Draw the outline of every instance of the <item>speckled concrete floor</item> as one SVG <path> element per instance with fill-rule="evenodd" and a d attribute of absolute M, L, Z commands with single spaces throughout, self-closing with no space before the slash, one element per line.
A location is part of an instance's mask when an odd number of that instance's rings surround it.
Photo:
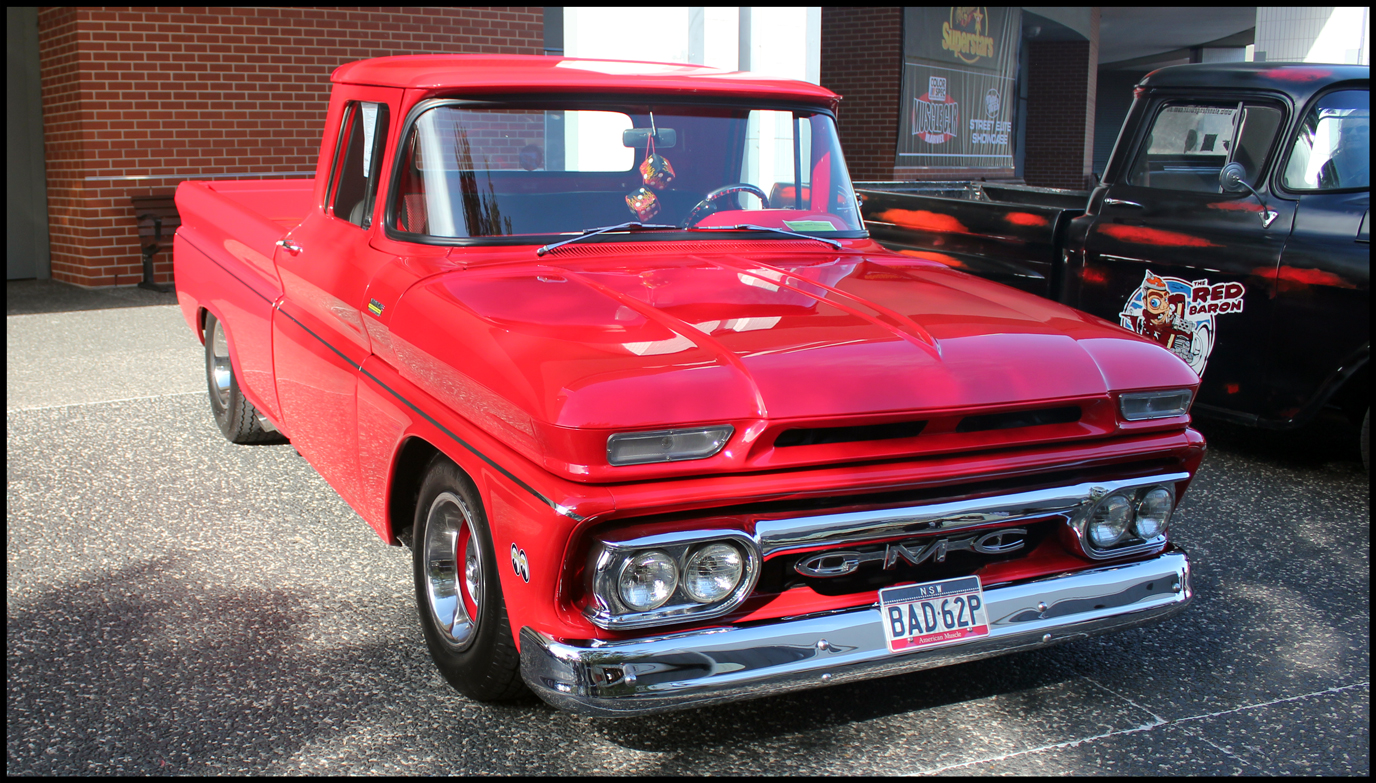
<path fill-rule="evenodd" d="M 1344 428 L 1281 438 L 1204 423 L 1212 449 L 1173 526 L 1195 564 L 1196 603 L 1169 623 L 1031 653 L 780 697 L 634 720 L 604 721 L 559 713 L 534 700 L 494 708 L 470 702 L 448 690 L 429 662 L 415 617 L 408 554 L 387 547 L 289 446 L 233 447 L 214 428 L 204 390 L 201 348 L 173 306 L 44 311 L 7 317 L 7 774 L 1101 774 L 1367 774 L 1369 769 L 1369 484 Z"/>

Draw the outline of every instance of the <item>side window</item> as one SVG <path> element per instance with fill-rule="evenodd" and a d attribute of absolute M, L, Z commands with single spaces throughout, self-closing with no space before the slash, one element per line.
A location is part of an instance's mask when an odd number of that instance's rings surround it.
<path fill-rule="evenodd" d="M 1131 169 L 1128 182 L 1136 186 L 1216 194 L 1220 192 L 1219 173 L 1228 162 L 1239 162 L 1246 168 L 1248 181 L 1254 186 L 1263 174 L 1268 155 L 1284 117 L 1283 112 L 1275 106 L 1239 103 L 1221 104 L 1175 103 L 1166 105 L 1156 116 L 1150 132 Z"/>
<path fill-rule="evenodd" d="M 808 209 L 811 205 L 811 180 L 815 163 L 812 151 L 812 127 L 807 118 L 788 111 L 760 110 L 750 112 L 747 122 L 745 154 L 737 181 L 758 186 L 768 194 L 770 207 L 789 209 Z M 742 202 L 753 208 L 759 203 L 748 198 Z"/>
<path fill-rule="evenodd" d="M 340 135 L 341 143 L 336 156 L 330 210 L 334 216 L 366 228 L 369 224 L 383 152 L 385 148 L 388 123 L 388 109 L 385 104 L 366 102 L 352 102 L 346 106 Z"/>
<path fill-rule="evenodd" d="M 1346 90 L 1330 93 L 1320 98 L 1301 124 L 1284 171 L 1283 184 L 1289 190 L 1332 190 L 1370 187 L 1369 138 L 1369 92 L 1365 90 Z"/>

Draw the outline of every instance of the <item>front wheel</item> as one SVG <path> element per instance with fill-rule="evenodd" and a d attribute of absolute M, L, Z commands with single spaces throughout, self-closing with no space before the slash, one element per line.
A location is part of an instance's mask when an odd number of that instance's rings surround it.
<path fill-rule="evenodd" d="M 440 673 L 458 692 L 482 702 L 512 699 L 526 691 L 519 672 L 519 657 L 505 609 L 491 536 L 481 500 L 474 486 L 452 461 L 439 454 L 429 464 L 420 492 L 413 531 L 413 564 L 418 610 L 428 649 Z"/>

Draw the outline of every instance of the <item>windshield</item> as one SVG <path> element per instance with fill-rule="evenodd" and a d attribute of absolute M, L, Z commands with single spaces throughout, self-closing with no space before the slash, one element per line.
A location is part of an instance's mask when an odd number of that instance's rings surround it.
<path fill-rule="evenodd" d="M 809 110 L 769 110 L 684 104 L 565 106 L 561 105 L 442 103 L 420 113 L 407 136 L 388 220 L 392 229 L 419 237 L 464 238 L 573 234 L 630 221 L 682 227 L 722 227 L 748 224 L 826 236 L 863 231 L 831 116 Z"/>

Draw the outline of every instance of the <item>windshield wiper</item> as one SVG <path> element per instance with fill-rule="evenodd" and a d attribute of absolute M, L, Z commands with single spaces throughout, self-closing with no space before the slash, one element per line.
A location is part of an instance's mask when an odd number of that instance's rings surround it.
<path fill-rule="evenodd" d="M 730 226 L 694 227 L 687 230 L 694 231 L 737 230 L 752 230 L 774 232 L 806 239 L 810 239 L 829 244 L 838 250 L 843 247 L 839 241 L 788 230 L 751 224 L 738 224 Z"/>
<path fill-rule="evenodd" d="M 658 224 L 644 224 L 637 222 L 629 222 L 620 224 L 584 230 L 580 235 L 554 243 L 548 244 L 536 250 L 537 256 L 542 256 L 556 248 L 600 234 L 621 230 L 631 231 L 638 230 L 653 230 L 668 229 L 681 230 L 677 226 Z"/>

